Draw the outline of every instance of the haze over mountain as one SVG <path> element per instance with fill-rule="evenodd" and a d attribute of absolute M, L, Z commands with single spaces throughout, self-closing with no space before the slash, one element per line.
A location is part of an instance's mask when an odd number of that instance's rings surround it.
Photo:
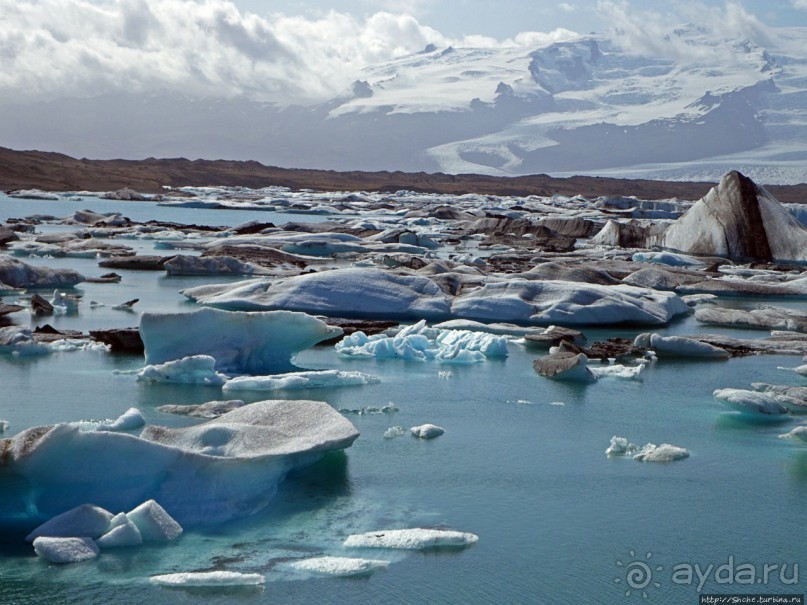
<path fill-rule="evenodd" d="M 46 0 L 36 14 L 30 3 L 0 3 L 21 32 L 15 42 L 8 25 L 0 26 L 0 49 L 15 50 L 0 54 L 0 145 L 13 148 L 51 150 L 89 158 L 168 157 L 250 159 L 278 166 L 343 170 L 393 170 L 508 175 L 543 173 L 558 175 L 586 174 L 680 180 L 715 181 L 729 169 L 738 169 L 761 183 L 780 184 L 807 182 L 807 52 L 805 27 L 769 28 L 735 6 L 705 13 L 702 24 L 671 25 L 629 14 L 625 5 L 609 4 L 616 24 L 609 33 L 581 35 L 566 30 L 523 34 L 503 42 L 475 36 L 453 41 L 410 17 L 379 13 L 361 23 L 328 16 L 342 47 L 311 38 L 312 21 L 271 22 L 217 0 L 197 5 L 168 0 L 150 8 L 143 3 L 110 5 L 61 25 L 44 11 L 58 11 L 58 3 Z M 49 49 L 53 62 L 44 62 Z"/>

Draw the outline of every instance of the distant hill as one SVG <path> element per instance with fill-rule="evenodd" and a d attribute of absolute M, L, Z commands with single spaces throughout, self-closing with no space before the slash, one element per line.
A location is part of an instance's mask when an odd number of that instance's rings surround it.
<path fill-rule="evenodd" d="M 200 186 L 242 186 L 257 188 L 273 185 L 322 191 L 381 191 L 392 192 L 400 190 L 453 194 L 474 193 L 498 195 L 583 195 L 589 197 L 604 195 L 633 195 L 645 199 L 661 199 L 666 198 L 699 199 L 714 183 L 692 183 L 577 176 L 568 178 L 555 178 L 545 175 L 514 177 L 498 177 L 471 174 L 451 175 L 441 173 L 371 172 L 352 171 L 346 172 L 306 169 L 291 169 L 266 166 L 254 161 L 166 159 L 126 160 L 99 160 L 77 159 L 58 153 L 35 151 L 18 151 L 0 147 L 0 189 L 9 190 L 37 188 L 49 191 L 106 191 L 129 187 L 141 192 L 156 193 L 164 191 L 163 187 Z M 787 186 L 772 186 L 768 189 L 783 202 L 807 203 L 807 184 Z"/>

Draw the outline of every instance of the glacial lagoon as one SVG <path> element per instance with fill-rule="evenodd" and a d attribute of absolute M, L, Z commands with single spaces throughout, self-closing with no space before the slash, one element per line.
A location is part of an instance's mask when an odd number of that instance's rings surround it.
<path fill-rule="evenodd" d="M 508 357 L 464 365 L 389 359 L 357 359 L 338 356 L 333 346 L 314 347 L 296 356 L 299 368 L 359 371 L 380 378 L 378 383 L 350 387 L 238 393 L 247 402 L 273 398 L 323 400 L 344 414 L 362 434 L 348 450 L 328 454 L 311 467 L 286 478 L 269 507 L 256 515 L 219 524 L 188 527 L 176 543 L 105 551 L 95 561 L 59 566 L 38 559 L 28 543 L 0 543 L 0 602 L 171 603 L 420 603 L 695 603 L 700 593 L 803 593 L 807 577 L 800 534 L 807 523 L 807 448 L 778 437 L 802 423 L 798 415 L 773 423 L 748 422 L 716 401 L 711 392 L 724 387 L 749 388 L 753 381 L 802 386 L 805 378 L 787 369 L 801 364 L 800 356 L 762 355 L 711 361 L 659 358 L 633 379 L 603 378 L 589 385 L 554 381 L 536 374 L 532 360 L 543 354 L 514 340 L 507 344 Z M 0 356 L 0 418 L 9 422 L 4 438 L 33 426 L 68 421 L 112 419 L 135 406 L 150 424 L 181 427 L 197 421 L 155 410 L 164 404 L 194 404 L 225 398 L 220 387 L 140 383 L 132 372 L 143 367 L 143 357 L 90 349 L 32 357 Z M 239 281 L 242 277 L 171 277 L 160 273 L 119 270 L 120 284 L 81 283 L 74 289 L 83 296 L 79 313 L 32 319 L 26 311 L 9 317 L 16 323 L 82 330 L 138 325 L 138 313 L 190 311 L 197 307 L 177 292 L 197 285 Z M 38 213 L 65 216 L 82 207 L 100 212 L 119 211 L 131 218 L 228 225 L 254 220 L 282 222 L 334 218 L 250 211 L 160 207 L 148 202 L 115 202 L 92 199 L 50 201 L 12 200 L 0 195 L 0 218 L 20 217 Z M 345 537 L 361 532 L 412 527 L 442 528 L 475 533 L 480 541 L 467 548 L 417 552 L 344 548 Z M 175 589 L 153 585 L 148 578 L 159 574 L 216 570 L 263 574 L 267 582 L 260 587 Z M 387 560 L 389 567 L 357 578 L 324 578 L 288 569 L 290 560 L 328 555 Z M 687 448 L 690 457 L 673 463 L 655 464 L 604 455 L 612 436 L 624 436 L 637 445 L 668 443 Z M 764 332 L 701 326 L 689 315 L 652 330 L 662 334 L 716 333 L 758 339 Z M 73 268 L 91 277 L 102 274 L 96 259 L 25 257 L 26 263 Z M 583 328 L 589 342 L 647 332 L 646 325 L 614 328 Z M 415 440 L 407 428 L 426 423 L 445 427 L 445 434 L 434 440 Z M 802 303 L 735 298 L 719 302 L 740 309 L 768 303 L 799 309 Z M 704 582 L 680 572 L 694 566 L 710 571 Z M 129 241 L 142 254 L 156 253 L 151 240 Z M 132 313 L 112 308 L 115 304 L 139 297 Z M 402 437 L 385 438 L 386 430 L 399 426 L 408 430 Z M 639 568 L 649 574 L 641 579 L 629 572 Z M 763 579 L 764 565 L 779 567 Z"/>

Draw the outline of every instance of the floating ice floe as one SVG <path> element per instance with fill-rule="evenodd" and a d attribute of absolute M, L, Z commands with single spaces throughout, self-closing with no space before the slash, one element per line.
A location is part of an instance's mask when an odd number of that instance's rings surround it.
<path fill-rule="evenodd" d="M 5 420 L 0 419 L 0 434 L 4 433 L 7 430 L 9 426 L 9 422 Z"/>
<path fill-rule="evenodd" d="M 229 256 L 200 256 L 178 255 L 164 263 L 164 267 L 168 275 L 179 276 L 248 275 L 259 275 L 269 273 L 265 269 L 252 263 L 244 262 Z"/>
<path fill-rule="evenodd" d="M 74 563 L 94 559 L 100 554 L 99 548 L 90 538 L 84 537 L 38 537 L 33 542 L 34 552 L 40 557 L 52 563 L 61 564 Z"/>
<path fill-rule="evenodd" d="M 727 388 L 714 390 L 713 396 L 726 406 L 747 416 L 762 420 L 776 421 L 788 419 L 788 410 L 777 398 L 770 394 L 750 390 Z"/>
<path fill-rule="evenodd" d="M 357 558 L 323 556 L 295 561 L 287 563 L 283 567 L 300 572 L 306 572 L 322 576 L 339 577 L 366 575 L 389 566 L 389 561 Z"/>
<path fill-rule="evenodd" d="M 658 445 L 651 443 L 641 446 L 631 443 L 626 437 L 612 436 L 609 447 L 605 451 L 606 455 L 612 457 L 631 456 L 635 461 L 648 462 L 670 462 L 685 459 L 691 454 L 684 448 L 665 443 Z"/>
<path fill-rule="evenodd" d="M 780 436 L 780 438 L 794 440 L 803 443 L 807 444 L 807 426 L 798 426 L 789 432 Z"/>
<path fill-rule="evenodd" d="M 391 337 L 383 334 L 367 336 L 362 332 L 354 332 L 335 345 L 336 352 L 342 357 L 372 357 L 389 359 L 393 358 L 424 361 L 433 360 L 442 363 L 477 363 L 490 358 L 502 358 L 508 355 L 506 338 L 483 332 L 429 328 L 424 320 L 404 328 L 396 335 Z"/>
<path fill-rule="evenodd" d="M 558 351 L 546 356 L 538 358 L 534 361 L 533 366 L 536 372 L 541 375 L 556 380 L 574 382 L 590 383 L 595 381 L 596 377 L 588 366 L 588 359 L 585 354 L 566 351 Z"/>
<path fill-rule="evenodd" d="M 232 312 L 208 308 L 189 313 L 164 314 L 144 313 L 140 321 L 140 332 L 145 348 L 146 364 L 153 365 L 197 355 L 207 355 L 215 359 L 215 370 L 230 373 L 257 375 L 297 370 L 290 361 L 293 355 L 321 341 L 340 335 L 341 329 L 329 326 L 321 320 L 306 314 L 286 311 L 254 312 Z"/>
<path fill-rule="evenodd" d="M 589 371 L 598 379 L 603 378 L 637 379 L 646 367 L 646 364 L 641 362 L 634 366 L 628 366 L 620 364 L 598 365 L 588 366 Z"/>
<path fill-rule="evenodd" d="M 383 530 L 351 535 L 344 541 L 343 545 L 348 548 L 372 548 L 420 550 L 443 547 L 465 547 L 476 543 L 479 539 L 476 534 L 447 530 L 415 528 L 411 529 Z"/>
<path fill-rule="evenodd" d="M 401 426 L 394 426 L 387 428 L 382 436 L 386 439 L 392 439 L 400 437 L 405 436 L 408 432 L 406 428 Z"/>
<path fill-rule="evenodd" d="M 227 380 L 227 376 L 215 371 L 216 359 L 208 355 L 193 355 L 176 360 L 154 365 L 147 365 L 137 373 L 139 381 L 154 383 L 164 383 L 197 384 L 209 386 L 223 386 Z"/>
<path fill-rule="evenodd" d="M 150 576 L 150 582 L 157 585 L 177 587 L 215 587 L 260 585 L 265 583 L 265 577 L 260 574 L 225 571 L 214 571 L 210 572 L 187 572 Z"/>
<path fill-rule="evenodd" d="M 698 266 L 702 266 L 704 262 L 692 256 L 682 254 L 678 254 L 670 252 L 637 252 L 632 255 L 632 261 L 639 262 L 655 263 L 677 267 Z"/>
<path fill-rule="evenodd" d="M 748 310 L 713 307 L 697 309 L 695 313 L 695 319 L 704 324 L 751 329 L 774 330 L 784 330 L 803 333 L 807 331 L 807 314 L 801 313 L 792 309 L 772 306 L 768 306 L 761 308 Z"/>
<path fill-rule="evenodd" d="M 31 428 L 10 439 L 0 440 L 0 494 L 0 528 L 29 524 L 33 526 L 88 501 L 111 511 L 129 510 L 150 499 L 156 499 L 181 525 L 215 523 L 252 514 L 268 504 L 287 472 L 315 462 L 324 452 L 349 447 L 359 434 L 350 422 L 326 403 L 314 401 L 263 401 L 239 408 L 220 417 L 195 426 L 173 429 L 148 425 L 138 438 L 126 433 L 83 430 L 79 422 Z M 151 534 L 148 518 L 159 518 L 152 504 L 127 514 L 147 540 Z"/>
<path fill-rule="evenodd" d="M 167 513 L 165 509 L 152 499 L 141 504 L 126 514 L 127 519 L 137 528 L 144 542 L 161 543 L 175 540 L 182 534 L 183 528 Z"/>
<path fill-rule="evenodd" d="M 422 439 L 432 439 L 443 435 L 446 431 L 441 427 L 429 423 L 413 427 L 410 430 L 413 436 Z"/>
<path fill-rule="evenodd" d="M 374 376 L 355 371 L 321 370 L 323 371 L 311 371 L 297 372 L 267 376 L 242 376 L 233 378 L 226 382 L 222 388 L 223 392 L 244 391 L 265 391 L 322 388 L 333 388 L 347 386 L 355 386 L 379 383 L 380 379 Z"/>
<path fill-rule="evenodd" d="M 14 288 L 60 288 L 71 287 L 83 281 L 84 277 L 75 271 L 68 269 L 52 269 L 45 267 L 29 265 L 10 256 L 0 254 L 0 282 Z"/>
<path fill-rule="evenodd" d="M 657 334 L 644 333 L 638 335 L 634 340 L 634 346 L 651 349 L 659 356 L 725 359 L 730 356 L 729 352 L 719 347 L 691 338 L 680 336 L 664 336 Z"/>
<path fill-rule="evenodd" d="M 34 340 L 33 333 L 30 329 L 25 327 L 11 325 L 13 326 L 0 327 L 0 354 L 11 354 L 17 356 L 23 356 L 46 355 L 51 353 L 52 349 L 47 345 L 43 343 L 39 343 Z"/>

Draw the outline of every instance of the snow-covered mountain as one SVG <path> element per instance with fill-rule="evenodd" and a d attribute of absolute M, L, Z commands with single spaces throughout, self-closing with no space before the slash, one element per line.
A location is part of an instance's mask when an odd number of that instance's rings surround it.
<path fill-rule="evenodd" d="M 239 99 L 191 99 L 178 94 L 139 96 L 121 94 L 14 106 L 0 104 L 0 145 L 61 151 L 73 155 L 100 158 L 189 157 L 249 159 L 282 166 L 342 169 L 470 172 L 499 175 L 546 173 L 555 175 L 588 174 L 682 180 L 716 180 L 730 169 L 738 169 L 761 183 L 784 184 L 807 181 L 807 28 L 778 28 L 768 41 L 716 40 L 696 27 L 674 29 L 651 50 L 638 55 L 604 35 L 589 35 L 541 45 L 486 48 L 437 48 L 431 45 L 418 53 L 367 67 L 347 94 L 318 105 L 282 107 Z"/>

